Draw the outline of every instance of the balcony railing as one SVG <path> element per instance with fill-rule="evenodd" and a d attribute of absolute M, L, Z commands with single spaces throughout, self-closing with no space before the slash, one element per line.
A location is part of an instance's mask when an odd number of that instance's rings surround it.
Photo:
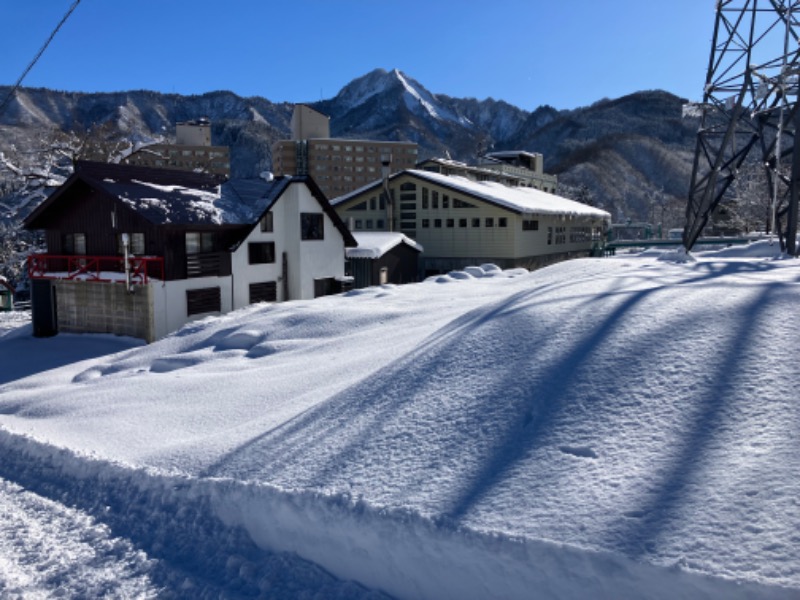
<path fill-rule="evenodd" d="M 28 274 L 31 279 L 49 279 L 76 280 L 98 282 L 125 282 L 125 258 L 118 256 L 53 255 L 47 254 L 31 254 L 28 259 Z M 128 257 L 128 264 L 131 284 L 148 284 L 151 279 L 164 281 L 164 259 L 160 257 L 137 257 Z"/>

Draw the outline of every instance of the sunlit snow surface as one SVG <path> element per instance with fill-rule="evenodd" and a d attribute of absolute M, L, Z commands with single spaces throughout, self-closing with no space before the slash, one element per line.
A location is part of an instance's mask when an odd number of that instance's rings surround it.
<path fill-rule="evenodd" d="M 3 455 L 17 456 L 25 477 L 6 466 L 0 476 L 22 484 L 37 480 L 39 468 L 58 473 L 63 494 L 86 498 L 71 482 L 90 480 L 97 495 L 138 488 L 156 524 L 188 505 L 234 530 L 239 527 L 263 550 L 295 553 L 337 576 L 402 598 L 530 597 L 531 588 L 555 598 L 796 597 L 800 594 L 800 424 L 797 304 L 800 292 L 799 261 L 775 258 L 775 247 L 753 244 L 749 249 L 700 254 L 695 262 L 659 261 L 657 255 L 575 260 L 533 272 L 475 268 L 407 286 L 383 286 L 310 301 L 258 306 L 197 322 L 158 343 L 28 376 L 30 361 L 47 360 L 47 341 L 0 331 L 4 386 L 0 387 L 0 435 Z M 75 347 L 91 343 L 97 336 L 69 336 Z M 209 541 L 220 534 L 203 531 L 184 534 Z"/>

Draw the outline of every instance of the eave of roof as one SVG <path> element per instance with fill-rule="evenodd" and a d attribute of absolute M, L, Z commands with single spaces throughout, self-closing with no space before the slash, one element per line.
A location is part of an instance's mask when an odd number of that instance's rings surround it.
<path fill-rule="evenodd" d="M 420 170 L 406 170 L 392 174 L 389 178 L 390 182 L 403 175 L 441 186 L 464 195 L 487 203 L 515 214 L 548 215 L 579 215 L 608 220 L 612 217 L 610 213 L 551 193 L 528 187 L 510 187 L 499 183 L 474 181 L 460 176 L 451 176 Z M 382 180 L 376 181 L 332 200 L 331 205 L 337 206 L 352 200 L 364 193 L 382 187 Z"/>

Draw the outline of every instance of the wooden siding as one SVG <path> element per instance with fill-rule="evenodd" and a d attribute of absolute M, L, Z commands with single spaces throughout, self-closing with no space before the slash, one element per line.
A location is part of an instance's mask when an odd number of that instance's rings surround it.
<path fill-rule="evenodd" d="M 82 233 L 86 235 L 86 255 L 113 256 L 118 254 L 117 234 L 122 232 L 133 233 L 145 233 L 145 255 L 161 256 L 159 251 L 163 243 L 163 237 L 157 227 L 122 204 L 98 192 L 82 182 L 78 182 L 61 200 L 49 208 L 43 220 L 46 230 L 47 249 L 49 254 L 64 254 L 63 236 L 68 233 Z"/>
<path fill-rule="evenodd" d="M 349 259 L 350 267 L 350 273 L 354 278 L 354 285 L 357 289 L 380 284 L 380 273 L 382 268 L 387 268 L 387 279 L 388 283 L 398 284 L 411 283 L 419 280 L 419 251 L 403 243 L 392 249 L 378 259 L 362 258 L 355 258 Z"/>

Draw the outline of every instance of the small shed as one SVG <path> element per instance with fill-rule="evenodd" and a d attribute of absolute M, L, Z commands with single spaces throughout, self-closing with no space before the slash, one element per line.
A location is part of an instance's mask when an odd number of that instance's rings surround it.
<path fill-rule="evenodd" d="M 353 288 L 361 288 L 388 283 L 397 284 L 410 283 L 418 281 L 418 271 L 419 256 L 423 249 L 421 245 L 400 232 L 352 232 L 358 244 L 356 248 L 346 248 L 347 267 L 346 272 L 354 278 Z"/>
<path fill-rule="evenodd" d="M 14 307 L 14 299 L 15 289 L 5 277 L 0 276 L 0 311 L 11 311 Z"/>

